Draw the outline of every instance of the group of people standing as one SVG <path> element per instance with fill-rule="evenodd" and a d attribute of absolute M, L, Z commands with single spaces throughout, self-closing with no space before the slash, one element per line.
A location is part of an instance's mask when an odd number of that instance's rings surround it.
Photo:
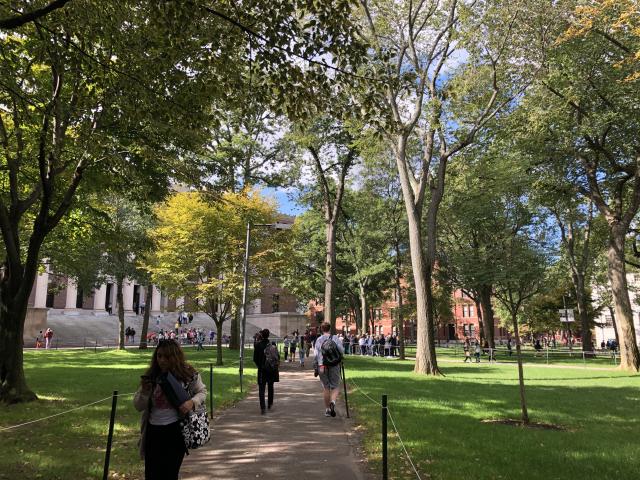
<path fill-rule="evenodd" d="M 305 358 L 309 356 L 312 335 L 308 332 L 303 335 L 299 335 L 297 332 L 293 332 L 291 336 L 285 335 L 283 342 L 283 347 L 284 361 L 292 362 L 296 361 L 296 351 L 298 354 L 298 359 L 300 366 L 304 368 Z"/>
<path fill-rule="evenodd" d="M 364 355 L 386 357 L 394 357 L 399 356 L 399 341 L 397 335 L 386 335 L 380 334 L 377 336 L 371 334 L 361 335 L 359 338 L 354 334 L 344 337 L 344 342 L 346 353 L 350 353 Z"/>

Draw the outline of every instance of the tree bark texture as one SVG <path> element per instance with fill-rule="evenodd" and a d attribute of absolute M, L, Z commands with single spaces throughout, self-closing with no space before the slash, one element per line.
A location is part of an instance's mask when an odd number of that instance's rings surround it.
<path fill-rule="evenodd" d="M 239 350 L 240 346 L 240 330 L 241 312 L 240 308 L 235 308 L 231 318 L 230 330 L 229 349 L 234 350 Z"/>
<path fill-rule="evenodd" d="M 116 299 L 118 307 L 119 336 L 118 339 L 118 347 L 121 351 L 125 349 L 125 320 L 124 315 L 123 292 L 123 287 L 124 279 L 116 279 Z"/>
<path fill-rule="evenodd" d="M 530 422 L 527 409 L 524 380 L 522 360 L 520 339 L 517 315 L 512 314 L 512 320 L 514 328 L 514 332 L 516 347 L 516 352 L 518 367 L 520 400 L 521 404 L 521 416 L 523 424 L 528 425 Z"/>
<path fill-rule="evenodd" d="M 324 321 L 331 323 L 331 332 L 335 335 L 335 326 L 336 322 L 335 313 L 335 303 L 334 299 L 335 281 L 336 244 L 336 224 L 335 220 L 329 220 L 326 224 L 326 247 L 325 270 L 324 312 Z"/>
<path fill-rule="evenodd" d="M 28 292 L 26 298 L 19 293 L 26 280 L 17 275 L 13 279 L 5 273 L 5 277 L 0 282 L 0 400 L 10 404 L 37 400 L 37 395 L 27 387 L 23 366 L 23 343 L 24 323 L 27 310 Z"/>
<path fill-rule="evenodd" d="M 492 285 L 483 285 L 479 290 L 480 301 L 481 309 L 478 313 L 482 315 L 484 329 L 485 331 L 485 338 L 490 348 L 495 349 L 495 319 L 493 307 L 491 299 L 492 291 Z"/>
<path fill-rule="evenodd" d="M 399 264 L 399 252 L 396 248 L 396 253 L 397 263 L 395 271 L 395 284 L 397 300 L 398 304 L 397 311 L 398 335 L 399 351 L 399 360 L 405 360 L 405 335 L 404 328 L 403 305 L 401 282 L 400 283 L 401 278 Z"/>
<path fill-rule="evenodd" d="M 614 301 L 617 333 L 618 333 L 622 369 L 636 372 L 640 371 L 640 353 L 638 348 L 633 320 L 633 314 L 629 296 L 626 275 L 625 254 L 624 249 L 626 230 L 624 225 L 611 228 L 607 255 L 608 265 L 608 275 Z"/>
<path fill-rule="evenodd" d="M 216 329 L 217 332 L 216 337 L 216 366 L 223 366 L 222 344 L 223 330 L 223 321 L 215 321 Z"/>
<path fill-rule="evenodd" d="M 368 307 L 367 303 L 366 294 L 363 284 L 359 284 L 359 289 L 360 309 L 362 313 L 361 318 L 361 333 L 365 335 L 368 331 Z"/>
<path fill-rule="evenodd" d="M 142 330 L 140 336 L 140 340 L 139 349 L 147 349 L 147 339 L 150 316 L 150 312 L 153 306 L 152 307 L 153 284 L 147 284 L 145 291 L 145 309 L 143 317 L 143 321 Z"/>

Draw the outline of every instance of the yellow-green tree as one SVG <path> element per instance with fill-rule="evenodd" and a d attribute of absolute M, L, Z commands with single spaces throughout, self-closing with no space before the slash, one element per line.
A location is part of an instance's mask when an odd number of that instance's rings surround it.
<path fill-rule="evenodd" d="M 244 191 L 239 193 L 226 192 L 219 198 L 214 199 L 201 192 L 190 192 L 176 193 L 155 210 L 159 222 L 151 233 L 156 250 L 147 267 L 152 276 L 153 282 L 165 288 L 170 295 L 183 296 L 193 299 L 197 309 L 210 316 L 217 328 L 217 364 L 222 366 L 222 325 L 240 308 L 242 301 L 244 249 L 247 223 L 257 224 L 274 223 L 276 214 L 275 204 L 255 191 Z M 261 279 L 277 274 L 282 256 L 283 233 L 265 230 L 251 239 L 250 299 L 259 294 Z"/>

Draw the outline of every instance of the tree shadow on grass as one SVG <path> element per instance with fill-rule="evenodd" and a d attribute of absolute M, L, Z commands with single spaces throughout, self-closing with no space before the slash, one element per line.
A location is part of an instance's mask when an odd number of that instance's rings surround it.
<path fill-rule="evenodd" d="M 429 462 L 424 471 L 436 478 L 472 477 L 479 478 L 635 478 L 640 467 L 640 442 L 635 434 L 640 424 L 637 413 L 638 389 L 623 384 L 627 378 L 608 377 L 600 386 L 561 385 L 562 379 L 554 378 L 548 383 L 537 382 L 526 386 L 528 404 L 532 421 L 566 426 L 568 431 L 507 428 L 503 425 L 486 423 L 481 420 L 520 419 L 518 382 L 509 377 L 509 383 L 484 383 L 449 377 L 435 382 L 421 376 L 390 376 L 373 374 L 376 364 L 366 369 L 354 366 L 350 375 L 366 393 L 378 402 L 382 394 L 389 395 L 389 406 L 402 437 L 414 457 Z M 380 431 L 380 408 L 353 390 L 351 395 L 357 420 L 365 423 L 371 431 Z"/>

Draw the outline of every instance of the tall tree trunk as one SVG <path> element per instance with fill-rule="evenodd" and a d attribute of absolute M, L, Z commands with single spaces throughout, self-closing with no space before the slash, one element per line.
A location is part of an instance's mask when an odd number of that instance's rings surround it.
<path fill-rule="evenodd" d="M 608 308 L 612 321 L 616 343 L 620 346 L 620 342 L 618 332 L 617 323 L 616 325 L 615 311 L 613 306 L 609 305 Z"/>
<path fill-rule="evenodd" d="M 21 287 L 28 279 L 21 276 L 17 273 L 12 278 L 10 274 L 5 273 L 5 277 L 0 282 L 0 401 L 8 403 L 16 403 L 32 401 L 37 399 L 35 393 L 28 388 L 24 374 L 23 361 L 23 340 L 24 326 L 27 310 L 28 295 L 24 296 L 19 294 Z"/>
<path fill-rule="evenodd" d="M 119 335 L 118 343 L 118 347 L 121 351 L 125 349 L 125 320 L 124 315 L 123 292 L 123 287 L 124 279 L 118 278 L 116 281 L 116 299 L 118 306 Z"/>
<path fill-rule="evenodd" d="M 522 361 L 521 350 L 518 321 L 517 318 L 517 314 L 512 313 L 512 320 L 514 328 L 514 332 L 516 347 L 517 361 L 518 365 L 519 385 L 521 408 L 522 422 L 527 426 L 530 422 L 526 402 L 525 390 Z"/>
<path fill-rule="evenodd" d="M 359 282 L 359 290 L 360 308 L 363 313 L 361 320 L 361 333 L 363 334 L 367 333 L 368 327 L 368 308 L 365 290 L 363 284 Z"/>
<path fill-rule="evenodd" d="M 216 348 L 217 352 L 216 359 L 216 366 L 223 366 L 222 342 L 223 330 L 223 324 L 224 320 L 214 320 L 217 332 L 216 337 Z"/>
<path fill-rule="evenodd" d="M 494 333 L 495 327 L 495 320 L 492 302 L 491 301 L 492 285 L 483 285 L 479 290 L 480 302 L 482 313 L 483 324 L 485 331 L 485 336 L 490 348 L 495 349 L 495 337 Z"/>
<path fill-rule="evenodd" d="M 432 279 L 431 268 L 426 264 L 422 244 L 420 213 L 405 201 L 408 220 L 409 240 L 410 252 L 416 299 L 416 320 L 417 326 L 416 339 L 417 343 L 416 360 L 414 369 L 415 373 L 432 374 L 439 374 L 435 351 L 435 346 L 433 338 L 433 312 L 429 313 L 433 306 L 432 292 L 429 286 Z"/>
<path fill-rule="evenodd" d="M 239 350 L 240 346 L 240 332 L 241 312 L 241 308 L 234 308 L 231 318 L 230 330 L 229 349 L 232 350 Z"/>
<path fill-rule="evenodd" d="M 585 290 L 585 286 L 584 275 L 578 272 L 572 272 L 573 279 L 576 295 L 577 309 L 581 327 L 582 349 L 585 353 L 586 356 L 593 356 L 593 352 L 591 324 L 589 320 L 587 294 Z"/>
<path fill-rule="evenodd" d="M 145 292 L 145 312 L 144 310 L 142 329 L 140 336 L 140 340 L 139 349 L 147 349 L 147 338 L 150 316 L 150 310 L 156 306 L 152 306 L 153 284 L 147 284 Z"/>
<path fill-rule="evenodd" d="M 395 279 L 395 284 L 397 300 L 398 304 L 397 309 L 398 337 L 399 349 L 399 360 L 405 360 L 405 335 L 404 328 L 403 305 L 400 268 L 400 261 L 398 257 L 400 249 L 396 248 L 396 258 Z"/>
<path fill-rule="evenodd" d="M 328 321 L 331 325 L 331 330 L 332 334 L 336 334 L 335 326 L 336 322 L 335 313 L 335 303 L 334 299 L 335 281 L 336 244 L 336 221 L 328 219 L 325 226 L 326 230 L 326 247 L 325 272 L 324 312 L 324 321 Z"/>
<path fill-rule="evenodd" d="M 626 275 L 625 255 L 624 248 L 627 227 L 621 223 L 611 226 L 607 256 L 608 262 L 608 274 L 614 301 L 615 308 L 616 326 L 618 333 L 622 369 L 636 372 L 640 371 L 640 353 L 638 349 L 633 321 L 633 314 L 629 296 Z"/>

